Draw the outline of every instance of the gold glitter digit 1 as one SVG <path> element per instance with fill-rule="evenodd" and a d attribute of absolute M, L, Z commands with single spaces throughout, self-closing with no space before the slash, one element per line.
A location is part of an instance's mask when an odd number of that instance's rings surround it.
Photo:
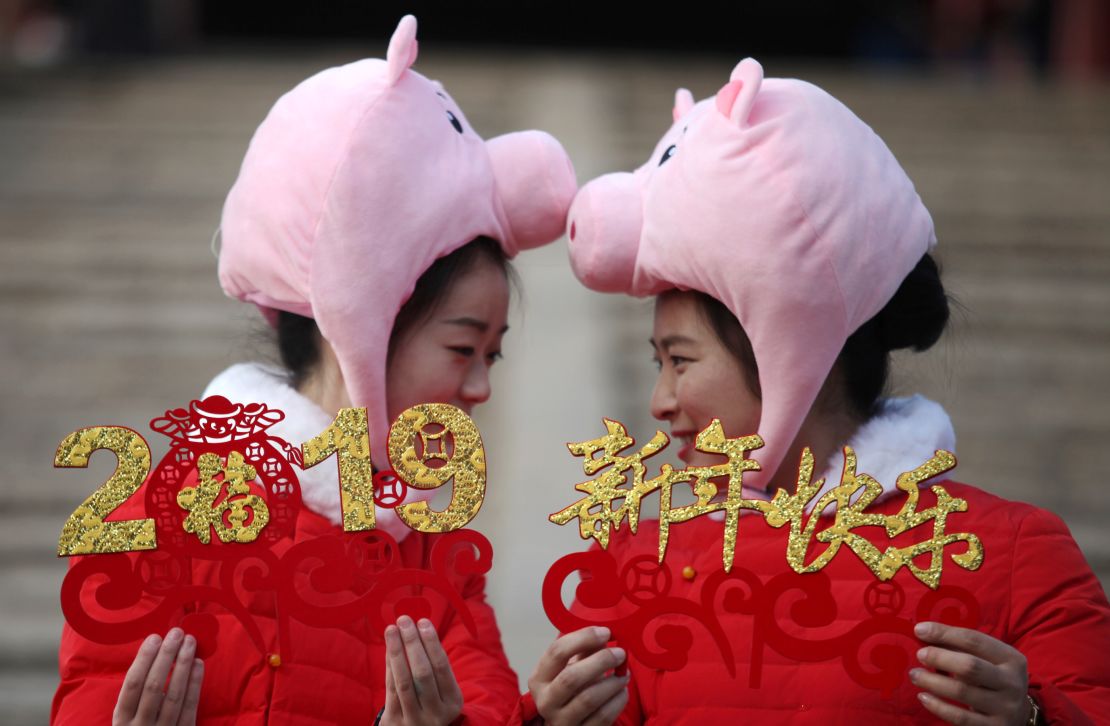
<path fill-rule="evenodd" d="M 116 454 L 117 466 L 111 477 L 77 507 L 64 524 L 58 541 L 58 556 L 66 556 L 124 552 L 157 549 L 154 518 L 118 521 L 103 520 L 141 487 L 150 470 L 150 450 L 143 437 L 133 430 L 121 427 L 90 427 L 73 432 L 60 443 L 53 464 L 58 468 L 86 468 L 92 451 L 107 450 Z"/>
<path fill-rule="evenodd" d="M 350 532 L 371 530 L 375 528 L 375 518 L 372 463 L 371 461 L 367 413 L 365 408 L 342 408 L 329 428 L 313 439 L 301 445 L 305 470 L 337 454 L 344 530 Z"/>
<path fill-rule="evenodd" d="M 466 413 L 449 404 L 436 403 L 417 405 L 403 412 L 391 426 L 388 446 L 390 462 L 394 470 L 410 486 L 421 489 L 435 489 L 453 480 L 452 498 L 448 508 L 442 512 L 432 511 L 426 502 L 417 502 L 396 507 L 399 517 L 411 528 L 425 533 L 446 532 L 462 528 L 474 518 L 483 502 L 486 483 L 486 469 L 483 443 L 477 427 Z M 424 443 L 423 456 L 417 456 L 414 444 L 415 436 L 420 436 Z M 433 434 L 424 433 L 424 426 L 441 425 L 445 431 Z M 448 457 L 446 437 L 449 433 L 455 442 L 453 451 Z M 446 461 L 441 467 L 431 467 L 426 463 L 430 460 Z M 439 442 L 434 452 L 428 442 Z"/>

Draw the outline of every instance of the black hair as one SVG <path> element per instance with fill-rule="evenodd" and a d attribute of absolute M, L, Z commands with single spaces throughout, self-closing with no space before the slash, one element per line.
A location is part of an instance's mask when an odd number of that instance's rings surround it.
<path fill-rule="evenodd" d="M 891 351 L 909 349 L 920 352 L 931 348 L 941 336 L 949 320 L 949 298 L 942 285 L 938 265 L 928 252 L 918 262 L 886 305 L 875 315 L 849 336 L 836 361 L 832 372 L 842 380 L 843 390 L 839 400 L 847 405 L 852 416 L 861 422 L 871 418 L 888 382 Z M 748 388 L 758 398 L 762 398 L 757 365 L 750 341 L 735 317 L 724 304 L 708 295 L 698 292 L 696 296 L 700 312 L 726 349 L 741 365 Z"/>
<path fill-rule="evenodd" d="M 878 400 L 885 390 L 889 373 L 890 352 L 907 348 L 921 353 L 930 348 L 939 340 L 950 318 L 949 299 L 943 287 L 938 266 L 930 254 L 925 254 L 901 284 L 892 298 L 876 315 L 866 322 L 849 337 L 837 360 L 851 412 L 861 421 L 871 418 Z"/>
<path fill-rule="evenodd" d="M 744 375 L 746 385 L 756 398 L 761 399 L 761 389 L 758 373 L 758 368 L 750 340 L 732 312 L 719 300 L 701 292 L 694 292 L 699 314 L 709 325 L 725 348 L 739 363 Z"/>
<path fill-rule="evenodd" d="M 290 385 L 298 390 L 319 363 L 321 352 L 321 336 L 315 321 L 311 318 L 285 311 L 278 311 L 276 330 L 277 347 L 283 365 L 290 374 Z"/>
<path fill-rule="evenodd" d="M 412 294 L 397 313 L 390 337 L 388 355 L 390 360 L 398 342 L 435 312 L 456 281 L 481 261 L 492 263 L 503 272 L 510 281 L 516 281 L 511 265 L 498 241 L 481 235 L 447 255 L 436 260 L 419 278 Z M 298 389 L 311 374 L 320 361 L 322 338 L 314 319 L 279 310 L 276 331 L 278 349 L 282 363 L 290 374 L 290 384 Z"/>

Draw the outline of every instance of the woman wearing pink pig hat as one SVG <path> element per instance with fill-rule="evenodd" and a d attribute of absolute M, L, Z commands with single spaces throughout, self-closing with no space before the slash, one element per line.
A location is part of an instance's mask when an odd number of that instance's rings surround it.
<path fill-rule="evenodd" d="M 695 447 L 695 436 L 717 418 L 729 438 L 759 433 L 765 445 L 751 453 L 761 468 L 744 476 L 744 498 L 769 500 L 778 488 L 794 493 L 803 447 L 809 447 L 824 484 L 811 503 L 840 483 L 845 443 L 855 449 L 858 472 L 870 474 L 882 488 L 865 512 L 895 516 L 908 496 L 895 487 L 899 474 L 917 469 L 939 450 L 955 451 L 955 435 L 942 407 L 922 397 L 883 398 L 891 350 L 930 348 L 947 325 L 948 304 L 931 251 L 936 243 L 932 221 L 911 182 L 880 138 L 841 103 L 820 89 L 795 79 L 764 79 L 761 65 L 747 58 L 715 97 L 696 104 L 688 91 L 678 91 L 673 124 L 646 164 L 632 174 L 603 175 L 580 190 L 567 219 L 572 267 L 584 285 L 599 291 L 656 297 L 652 346 L 660 370 L 650 409 L 683 445 L 678 456 L 693 467 L 724 461 Z M 758 597 L 713 600 L 714 612 L 736 659 L 727 665 L 706 628 L 689 624 L 692 641 L 684 668 L 666 673 L 629 658 L 627 676 L 614 672 L 628 656 L 605 628 L 587 628 L 559 637 L 540 661 L 521 706 L 523 720 L 543 717 L 547 723 L 930 723 L 940 721 L 962 724 L 1104 723 L 1110 711 L 1110 604 L 1063 522 L 1046 510 L 1003 499 L 940 475 L 920 486 L 917 512 L 938 504 L 934 483 L 967 504 L 947 520 L 947 531 L 974 533 L 985 556 L 974 571 L 951 561 L 966 545 L 948 545 L 939 591 L 902 569 L 884 583 L 846 547 L 817 574 L 796 575 L 785 557 L 787 533 L 754 516 L 740 517 L 733 573 L 764 594 L 773 578 L 797 588 L 819 581 L 829 583 L 815 601 L 765 603 Z M 665 562 L 674 595 L 696 601 L 703 582 L 721 570 L 724 525 L 715 513 L 671 527 Z M 607 545 L 621 570 L 634 557 L 656 558 L 659 522 L 641 520 L 635 537 L 623 526 Z M 924 541 L 934 533 L 929 523 L 893 536 L 875 526 L 854 530 L 881 551 Z M 843 634 L 894 615 L 905 630 L 852 644 Z M 894 673 L 887 693 L 863 682 L 878 669 Z M 961 593 L 961 608 L 931 606 L 945 593 Z M 806 563 L 831 546 L 811 541 Z M 818 514 L 825 529 L 834 518 L 832 505 Z M 621 609 L 598 617 L 628 617 Z"/>
<path fill-rule="evenodd" d="M 532 130 L 483 141 L 442 86 L 410 69 L 417 57 L 416 20 L 406 15 L 394 32 L 385 60 L 364 60 L 313 75 L 279 99 L 256 132 L 224 207 L 219 279 L 227 295 L 256 304 L 276 329 L 283 368 L 241 363 L 220 374 L 203 394 L 237 401 L 266 403 L 287 415 L 271 432 L 290 442 L 308 441 L 328 427 L 341 407 L 367 407 L 372 454 L 376 467 L 389 468 L 386 446 L 389 423 L 413 404 L 443 401 L 467 412 L 490 397 L 489 372 L 507 328 L 509 257 L 559 238 L 576 185 L 571 163 L 557 140 Z M 60 649 L 61 682 L 53 703 L 53 723 L 167 723 L 304 724 L 345 723 L 428 724 L 503 722 L 517 701 L 517 681 L 505 657 L 481 576 L 468 575 L 460 588 L 478 632 L 473 637 L 453 610 L 416 622 L 404 615 L 382 635 L 359 625 L 309 629 L 293 621 L 280 639 L 270 601 L 248 601 L 272 654 L 262 658 L 232 617 L 221 622 L 219 649 L 201 664 L 193 636 L 177 628 L 136 645 L 105 646 L 89 642 L 66 626 Z M 295 525 L 294 543 L 342 530 L 337 467 L 317 466 L 300 473 L 303 508 Z M 400 543 L 396 555 L 406 567 L 429 568 L 429 537 L 406 527 L 391 510 L 377 510 L 376 523 Z M 219 585 L 211 571 L 193 566 L 191 583 Z"/>

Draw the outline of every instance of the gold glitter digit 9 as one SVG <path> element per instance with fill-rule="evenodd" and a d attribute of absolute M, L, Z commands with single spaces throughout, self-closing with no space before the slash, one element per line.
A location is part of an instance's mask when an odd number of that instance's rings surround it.
<path fill-rule="evenodd" d="M 371 530 L 375 528 L 373 477 L 366 408 L 342 408 L 334 421 L 322 434 L 301 445 L 304 464 L 303 468 L 308 469 L 337 454 L 344 530 L 350 532 Z"/>
<path fill-rule="evenodd" d="M 66 556 L 124 552 L 156 549 L 155 523 L 153 518 L 109 522 L 103 520 L 140 488 L 150 470 L 150 450 L 143 437 L 133 430 L 122 427 L 90 427 L 73 432 L 60 443 L 53 464 L 58 468 L 86 468 L 92 451 L 110 450 L 117 456 L 117 466 L 111 477 L 77 507 L 64 524 L 58 542 L 58 556 Z"/>
<path fill-rule="evenodd" d="M 399 517 L 411 528 L 425 533 L 446 532 L 462 528 L 474 518 L 483 502 L 486 482 L 486 471 L 484 447 L 477 427 L 466 413 L 448 404 L 434 403 L 414 406 L 401 414 L 391 426 L 388 445 L 390 462 L 396 473 L 410 486 L 421 489 L 435 489 L 453 480 L 452 498 L 448 508 L 441 512 L 432 511 L 426 502 L 417 502 L 396 507 Z M 437 424 L 443 427 L 443 431 L 431 434 L 424 431 L 425 427 Z M 422 455 L 417 455 L 413 439 L 418 436 L 422 439 Z M 449 433 L 454 440 L 453 451 L 448 454 L 446 438 Z M 442 466 L 432 467 L 427 464 L 431 460 L 445 461 Z"/>

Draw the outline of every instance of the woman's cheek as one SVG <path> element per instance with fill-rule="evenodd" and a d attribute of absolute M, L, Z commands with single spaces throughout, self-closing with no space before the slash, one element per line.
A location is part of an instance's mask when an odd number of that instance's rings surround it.
<path fill-rule="evenodd" d="M 419 403 L 433 402 L 454 403 L 457 398 L 471 364 L 471 358 L 448 350 L 446 355 L 440 356 L 436 365 L 423 369 L 421 379 L 422 389 L 427 397 Z"/>
<path fill-rule="evenodd" d="M 676 382 L 676 399 L 680 409 L 699 429 L 704 429 L 711 421 L 713 417 L 713 400 L 706 396 L 696 377 L 691 375 L 679 375 Z"/>

